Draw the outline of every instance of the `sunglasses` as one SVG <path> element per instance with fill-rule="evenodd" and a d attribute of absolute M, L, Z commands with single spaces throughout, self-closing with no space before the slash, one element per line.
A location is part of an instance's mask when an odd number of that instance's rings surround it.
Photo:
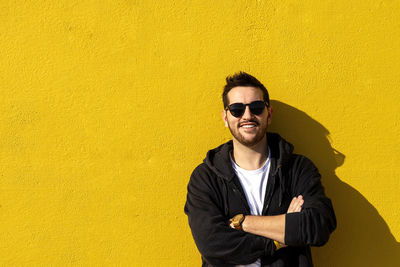
<path fill-rule="evenodd" d="M 268 106 L 268 104 L 263 101 L 259 101 L 254 101 L 248 104 L 238 103 L 234 103 L 228 106 L 225 110 L 229 110 L 231 114 L 235 117 L 241 117 L 244 113 L 247 105 L 248 107 L 249 105 L 250 112 L 255 115 L 259 115 L 262 114 L 266 106 Z"/>

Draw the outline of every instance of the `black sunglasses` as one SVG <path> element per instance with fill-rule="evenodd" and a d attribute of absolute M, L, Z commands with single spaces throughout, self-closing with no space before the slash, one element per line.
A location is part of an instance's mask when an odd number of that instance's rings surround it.
<path fill-rule="evenodd" d="M 268 104 L 263 101 L 259 101 L 254 101 L 248 104 L 238 103 L 234 103 L 225 108 L 225 110 L 229 110 L 231 114 L 235 117 L 241 117 L 244 113 L 247 105 L 248 107 L 249 105 L 250 112 L 255 115 L 259 115 L 262 114 L 266 106 L 268 106 Z"/>

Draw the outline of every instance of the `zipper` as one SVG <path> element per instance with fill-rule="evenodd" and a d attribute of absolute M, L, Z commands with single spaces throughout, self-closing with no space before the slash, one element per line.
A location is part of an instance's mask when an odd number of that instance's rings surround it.
<path fill-rule="evenodd" d="M 239 190 L 234 182 L 230 182 L 230 184 L 234 193 L 238 195 L 239 195 L 240 198 L 244 207 L 245 207 L 247 214 L 251 214 L 249 206 L 247 202 L 247 200 L 241 191 Z"/>
<path fill-rule="evenodd" d="M 262 215 L 267 215 L 268 210 L 272 197 L 273 194 L 275 190 L 276 180 L 277 174 L 282 165 L 278 165 L 276 170 L 275 170 L 273 174 L 270 171 L 270 176 L 267 183 L 267 191 L 264 200 L 264 206 L 262 211 Z"/>
<path fill-rule="evenodd" d="M 273 191 L 274 193 L 275 182 L 276 176 L 274 175 L 272 175 L 268 181 L 267 184 L 267 190 L 264 201 L 264 206 L 262 211 L 262 215 L 267 215 L 267 213 L 272 197 Z M 271 181 L 272 180 L 274 181 Z"/>

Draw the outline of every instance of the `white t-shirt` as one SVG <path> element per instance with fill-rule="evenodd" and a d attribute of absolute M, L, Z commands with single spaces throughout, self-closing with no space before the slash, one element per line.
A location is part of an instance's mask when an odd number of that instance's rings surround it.
<path fill-rule="evenodd" d="M 256 170 L 246 170 L 237 165 L 231 157 L 232 166 L 241 184 L 245 194 L 248 203 L 250 208 L 251 215 L 262 215 L 262 211 L 263 207 L 266 189 L 270 168 L 270 151 L 268 157 L 264 165 L 260 168 Z M 261 261 L 259 258 L 257 261 L 251 264 L 247 265 L 236 265 L 236 267 L 261 267 Z"/>

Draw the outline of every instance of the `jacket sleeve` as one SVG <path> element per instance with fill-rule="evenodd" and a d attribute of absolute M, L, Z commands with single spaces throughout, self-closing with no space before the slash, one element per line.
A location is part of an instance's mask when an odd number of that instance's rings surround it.
<path fill-rule="evenodd" d="M 275 253 L 273 242 L 269 239 L 234 229 L 229 226 L 229 219 L 224 215 L 221 203 L 223 197 L 215 185 L 216 181 L 215 177 L 211 175 L 200 165 L 192 174 L 188 186 L 187 199 L 184 210 L 187 215 L 194 240 L 202 256 L 209 264 L 217 266 L 230 266 L 238 264 L 249 264 L 255 262 L 258 258 Z"/>
<path fill-rule="evenodd" d="M 324 193 L 324 189 L 321 183 L 321 177 L 317 169 L 311 161 L 307 158 L 302 156 L 295 164 L 295 170 L 292 177 L 292 194 L 296 196 L 303 195 L 304 202 L 303 207 L 301 212 L 286 214 L 285 237 L 285 244 L 292 246 L 300 246 L 304 245 L 323 246 L 328 240 L 330 235 L 336 227 L 336 220 L 331 201 Z"/>

